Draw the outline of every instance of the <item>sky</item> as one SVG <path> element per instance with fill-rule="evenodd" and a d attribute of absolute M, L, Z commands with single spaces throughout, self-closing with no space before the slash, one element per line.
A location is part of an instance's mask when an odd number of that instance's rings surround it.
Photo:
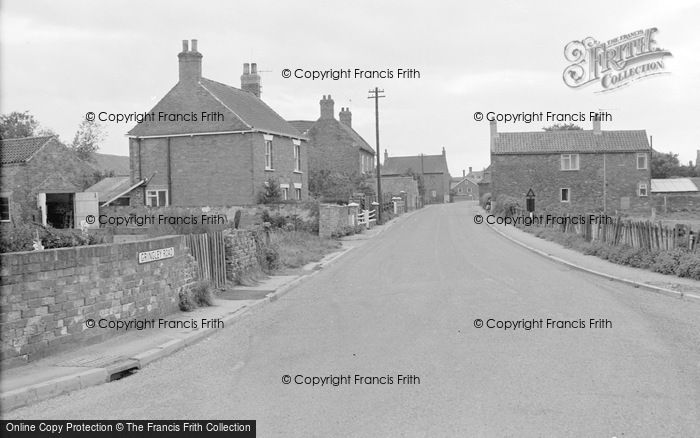
<path fill-rule="evenodd" d="M 478 170 L 489 165 L 489 124 L 474 119 L 474 112 L 516 113 L 523 112 L 586 113 L 605 109 L 614 120 L 602 123 L 603 129 L 646 130 L 656 150 L 678 153 L 682 164 L 695 159 L 700 146 L 700 28 L 700 1 L 597 1 L 575 2 L 549 1 L 330 1 L 154 1 L 4 0 L 0 5 L 0 112 L 29 111 L 46 127 L 58 133 L 68 143 L 87 112 L 129 113 L 149 111 L 178 81 L 178 59 L 183 39 L 198 39 L 204 77 L 238 87 L 244 62 L 256 62 L 262 72 L 262 99 L 287 120 L 317 120 L 321 96 L 330 94 L 334 98 L 336 116 L 341 107 L 351 108 L 354 128 L 375 147 L 374 103 L 367 94 L 374 86 L 383 89 L 386 97 L 380 100 L 380 151 L 387 149 L 390 156 L 440 153 L 444 146 L 451 174 L 458 177 L 468 166 Z M 598 93 L 600 86 L 568 88 L 561 77 L 568 64 L 563 49 L 571 41 L 591 37 L 603 42 L 634 31 L 656 27 L 656 45 L 673 53 L 664 59 L 665 74 L 647 78 L 611 92 Z M 418 69 L 421 78 L 313 80 L 282 77 L 282 71 L 344 69 L 373 70 Z M 135 125 L 104 122 L 107 136 L 99 152 L 128 156 L 126 132 Z M 538 131 L 552 123 L 499 123 L 499 131 Z M 590 121 L 578 124 L 590 130 Z"/>

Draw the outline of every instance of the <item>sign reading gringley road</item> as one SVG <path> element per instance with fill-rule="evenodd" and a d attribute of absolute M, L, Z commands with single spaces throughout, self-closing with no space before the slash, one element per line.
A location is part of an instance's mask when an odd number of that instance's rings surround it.
<path fill-rule="evenodd" d="M 138 260 L 140 264 L 155 261 L 174 257 L 174 247 L 170 247 L 161 249 L 143 252 L 140 252 L 138 256 Z"/>

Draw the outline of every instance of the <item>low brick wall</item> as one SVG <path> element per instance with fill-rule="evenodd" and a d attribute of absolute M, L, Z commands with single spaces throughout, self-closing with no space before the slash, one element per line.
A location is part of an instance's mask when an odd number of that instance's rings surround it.
<path fill-rule="evenodd" d="M 254 277 L 262 271 L 262 267 L 258 255 L 261 254 L 264 238 L 264 231 L 260 230 L 226 230 L 224 233 L 226 257 L 226 275 L 228 281 L 232 281 L 236 284 L 240 284 L 242 280 L 249 278 Z"/>
<path fill-rule="evenodd" d="M 183 236 L 170 236 L 128 243 L 99 245 L 36 251 L 1 254 L 0 315 L 1 366 L 8 367 L 24 364 L 54 353 L 70 349 L 78 345 L 97 342 L 117 334 L 117 330 L 104 328 L 87 328 L 86 320 L 126 320 L 163 317 L 178 310 L 179 293 L 191 286 L 197 275 L 196 263 L 190 255 Z M 175 250 L 173 257 L 139 264 L 138 253 L 171 247 Z"/>

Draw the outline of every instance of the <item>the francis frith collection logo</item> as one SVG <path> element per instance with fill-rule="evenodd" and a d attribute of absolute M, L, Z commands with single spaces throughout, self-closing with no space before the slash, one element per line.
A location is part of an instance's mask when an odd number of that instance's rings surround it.
<path fill-rule="evenodd" d="M 600 42 L 591 37 L 580 40 L 572 41 L 566 45 L 564 52 L 566 60 L 573 63 L 564 69 L 563 78 L 566 85 L 572 88 L 578 88 L 599 82 L 601 88 L 598 92 L 606 92 L 618 89 L 629 84 L 634 81 L 651 76 L 668 73 L 665 69 L 664 57 L 673 55 L 669 51 L 658 47 L 655 37 L 658 28 L 650 28 L 645 30 L 640 30 L 611 39 L 605 42 Z"/>

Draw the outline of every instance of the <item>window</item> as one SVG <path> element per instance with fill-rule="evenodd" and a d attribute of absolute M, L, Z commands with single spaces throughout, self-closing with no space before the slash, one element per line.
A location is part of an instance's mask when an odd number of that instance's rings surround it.
<path fill-rule="evenodd" d="M 646 153 L 641 153 L 637 154 L 637 169 L 640 170 L 646 170 L 648 166 L 647 163 L 647 159 L 648 157 Z"/>
<path fill-rule="evenodd" d="M 274 170 L 273 163 L 273 147 L 272 143 L 273 137 L 269 135 L 264 135 L 265 143 L 265 170 Z"/>
<path fill-rule="evenodd" d="M 289 200 L 289 184 L 285 183 L 284 184 L 280 184 L 282 200 Z"/>
<path fill-rule="evenodd" d="M 648 196 L 648 188 L 646 183 L 639 183 L 638 186 L 638 194 L 640 197 L 644 197 Z"/>
<path fill-rule="evenodd" d="M 9 197 L 3 196 L 1 197 L 0 198 L 0 221 L 3 222 L 9 222 L 10 220 L 10 202 Z"/>
<path fill-rule="evenodd" d="M 471 187 L 468 187 L 467 190 L 468 193 L 471 193 L 472 191 Z"/>
<path fill-rule="evenodd" d="M 579 170 L 579 154 L 561 154 L 561 170 L 566 171 L 575 170 Z"/>
<path fill-rule="evenodd" d="M 300 144 L 296 144 L 296 142 L 295 141 L 294 148 L 294 163 L 295 169 L 293 169 L 297 172 L 301 172 L 301 153 L 300 148 L 301 150 Z"/>
<path fill-rule="evenodd" d="M 436 190 L 432 190 L 431 192 L 431 196 L 432 198 L 436 198 L 437 196 L 437 192 Z"/>
<path fill-rule="evenodd" d="M 297 200 L 301 200 L 302 198 L 302 192 L 301 188 L 295 188 L 295 199 Z"/>
<path fill-rule="evenodd" d="M 460 186 L 458 189 L 458 193 L 462 193 L 462 189 Z"/>
<path fill-rule="evenodd" d="M 561 188 L 560 191 L 560 201 L 563 202 L 570 202 L 570 189 L 568 188 Z"/>
<path fill-rule="evenodd" d="M 169 205 L 168 198 L 168 190 L 146 190 L 146 205 L 150 207 L 156 207 L 165 206 Z"/>

